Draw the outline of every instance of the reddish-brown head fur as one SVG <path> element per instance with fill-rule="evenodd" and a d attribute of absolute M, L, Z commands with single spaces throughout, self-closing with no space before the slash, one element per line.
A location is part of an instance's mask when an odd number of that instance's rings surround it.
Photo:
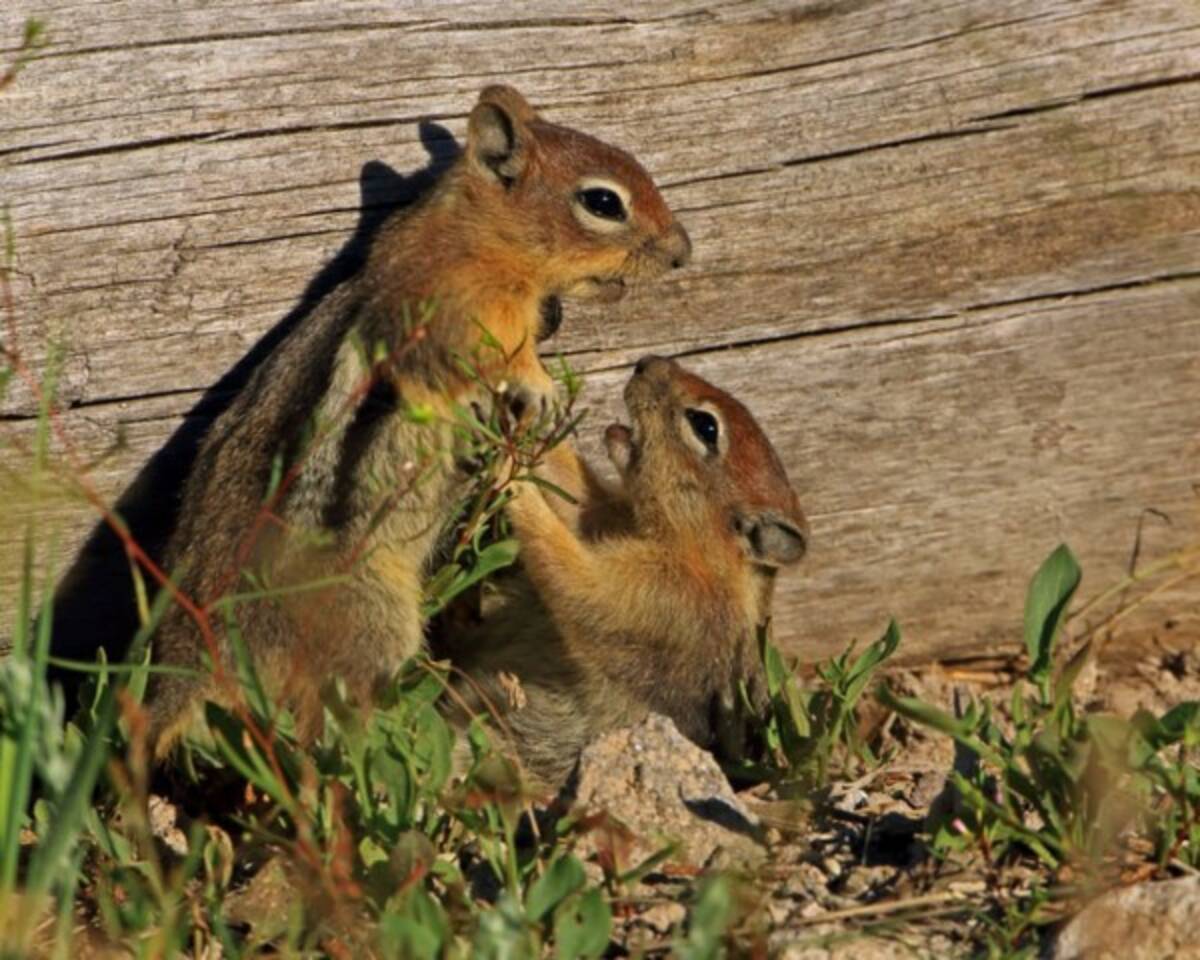
<path fill-rule="evenodd" d="M 525 257 L 546 294 L 617 299 L 629 280 L 656 275 L 688 262 L 691 244 L 683 228 L 678 225 L 649 174 L 630 154 L 584 133 L 542 120 L 514 88 L 495 86 L 484 89 L 471 115 L 460 179 L 472 181 L 467 192 L 487 212 L 478 235 L 481 242 L 499 241 L 514 255 Z M 497 228 L 495 236 L 487 237 L 489 223 Z"/>
<path fill-rule="evenodd" d="M 808 531 L 806 519 L 774 448 L 745 406 L 722 390 L 667 359 L 648 356 L 639 361 L 624 393 L 634 429 L 614 426 L 606 434 L 610 455 L 622 474 L 640 525 L 666 527 L 671 533 L 689 535 L 712 544 L 736 545 L 754 563 L 772 567 L 796 562 L 805 552 Z"/>
<path fill-rule="evenodd" d="M 553 386 L 537 355 L 543 305 L 556 296 L 617 300 L 630 282 L 657 276 L 688 261 L 691 248 L 687 234 L 675 220 L 648 173 L 628 153 L 588 135 L 543 120 L 516 90 L 503 85 L 484 88 L 470 115 L 464 152 L 427 201 L 393 219 L 373 246 L 368 268 L 373 287 L 393 312 L 430 300 L 438 305 L 438 323 L 429 333 L 443 353 L 469 354 L 482 325 L 503 346 L 505 379 L 535 393 L 550 395 Z"/>

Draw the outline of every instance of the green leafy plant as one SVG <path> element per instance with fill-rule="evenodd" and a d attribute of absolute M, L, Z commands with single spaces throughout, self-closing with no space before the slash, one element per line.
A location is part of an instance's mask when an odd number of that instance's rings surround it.
<path fill-rule="evenodd" d="M 512 418 L 504 388 L 487 380 L 479 372 L 487 364 L 479 359 L 461 366 L 491 401 L 484 406 L 454 408 L 454 428 L 462 457 L 474 465 L 470 489 L 458 509 L 451 551 L 428 580 L 425 589 L 424 615 L 432 616 L 446 608 L 456 598 L 516 561 L 519 544 L 509 535 L 503 512 L 516 482 L 536 483 L 569 500 L 570 496 L 533 472 L 549 451 L 566 440 L 584 416 L 574 410 L 583 384 L 564 358 L 559 361 L 554 377 L 562 388 L 563 402 L 519 423 Z M 482 350 L 500 350 L 498 342 L 484 331 Z"/>
<path fill-rule="evenodd" d="M 1182 703 L 1158 718 L 1142 710 L 1127 720 L 1110 714 L 1081 712 L 1072 696 L 1074 685 L 1091 652 L 1087 644 L 1054 672 L 1055 647 L 1068 606 L 1080 582 L 1080 568 L 1068 548 L 1061 546 L 1046 560 L 1031 582 L 1025 607 L 1026 685 L 1018 684 L 1012 695 L 1007 726 L 999 721 L 989 701 L 968 701 L 955 715 L 914 698 L 897 696 L 884 686 L 879 689 L 880 699 L 902 716 L 953 737 L 977 761 L 973 772 L 955 771 L 951 776 L 963 808 L 935 826 L 934 848 L 945 854 L 978 846 L 990 861 L 1028 851 L 1054 870 L 1069 866 L 1095 876 L 1132 835 L 1150 840 L 1159 866 L 1176 858 L 1195 867 L 1200 850 L 1200 782 L 1191 753 L 1200 742 L 1200 703 Z"/>
<path fill-rule="evenodd" d="M 827 785 L 832 774 L 853 763 L 872 765 L 878 761 L 871 748 L 859 734 L 857 704 L 877 672 L 898 647 L 900 640 L 899 628 L 892 621 L 882 637 L 855 658 L 853 648 L 817 667 L 819 686 L 814 689 L 803 689 L 764 629 L 760 639 L 769 702 L 761 731 L 767 754 L 764 762 L 733 770 L 741 775 L 758 776 L 775 781 L 783 794 L 803 797 Z"/>

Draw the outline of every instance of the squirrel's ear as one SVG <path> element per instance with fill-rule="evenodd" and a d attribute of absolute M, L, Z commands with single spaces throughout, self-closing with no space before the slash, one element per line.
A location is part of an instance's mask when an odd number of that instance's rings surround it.
<path fill-rule="evenodd" d="M 806 554 L 808 535 L 807 527 L 769 512 L 752 515 L 736 517 L 734 524 L 736 530 L 741 536 L 744 548 L 755 562 L 770 566 L 785 566 L 799 561 Z"/>
<path fill-rule="evenodd" d="M 468 124 L 467 151 L 471 163 L 484 173 L 497 179 L 507 187 L 520 176 L 527 164 L 530 138 L 528 126 L 536 117 L 535 112 L 519 93 L 511 87 L 496 85 L 484 89 L 471 113 Z"/>

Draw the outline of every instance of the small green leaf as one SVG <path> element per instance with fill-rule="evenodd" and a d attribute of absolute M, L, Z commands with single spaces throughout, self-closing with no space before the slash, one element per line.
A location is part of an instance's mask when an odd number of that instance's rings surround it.
<path fill-rule="evenodd" d="M 573 496 L 561 487 L 544 478 L 532 473 L 527 473 L 522 475 L 520 479 L 524 481 L 529 482 L 550 492 L 555 496 L 570 504 L 575 505 L 579 503 L 578 499 Z"/>
<path fill-rule="evenodd" d="M 418 887 L 407 890 L 392 901 L 380 924 L 380 937 L 386 948 L 385 956 L 434 959 L 443 955 L 443 949 L 450 935 L 450 926 L 442 906 L 425 890 Z"/>
<path fill-rule="evenodd" d="M 1074 684 L 1080 673 L 1090 657 L 1091 649 L 1091 643 L 1089 639 L 1071 658 L 1063 668 L 1055 684 L 1054 695 L 1054 705 L 1060 709 L 1069 704 Z"/>
<path fill-rule="evenodd" d="M 970 733 L 971 725 L 968 720 L 959 720 L 950 713 L 916 698 L 896 696 L 886 684 L 881 682 L 877 690 L 877 698 L 887 707 L 903 716 L 953 737 L 961 737 Z"/>
<path fill-rule="evenodd" d="M 490 349 L 503 352 L 503 343 L 481 322 L 475 319 L 475 325 L 479 332 L 481 345 Z"/>
<path fill-rule="evenodd" d="M 898 625 L 894 619 L 889 622 L 883 636 L 869 647 L 854 663 L 847 672 L 843 696 L 847 707 L 853 706 L 873 674 L 880 664 L 892 655 L 899 645 L 901 637 Z"/>
<path fill-rule="evenodd" d="M 697 899 L 689 911 L 686 935 L 678 937 L 672 947 L 672 955 L 688 960 L 713 960 L 724 955 L 723 936 L 733 916 L 733 893 L 729 878 L 718 873 L 709 878 L 700 889 Z"/>
<path fill-rule="evenodd" d="M 477 561 L 470 574 L 477 580 L 487 576 L 496 571 L 512 564 L 516 559 L 519 553 L 519 543 L 514 539 L 504 539 L 491 544 L 479 553 Z"/>
<path fill-rule="evenodd" d="M 767 640 L 764 646 L 764 663 L 769 694 L 773 697 L 777 696 L 783 688 L 784 681 L 788 678 L 789 673 L 777 648 Z"/>
<path fill-rule="evenodd" d="M 584 958 L 600 956 L 608 946 L 612 922 L 611 912 L 599 889 L 593 888 L 561 905 L 554 915 L 554 932 L 557 956 L 561 958 Z"/>
<path fill-rule="evenodd" d="M 1037 684 L 1043 695 L 1043 703 L 1048 699 L 1048 683 L 1054 643 L 1068 605 L 1081 580 L 1081 571 L 1075 557 L 1066 545 L 1060 545 L 1044 562 L 1032 580 L 1026 599 L 1024 622 L 1025 643 L 1030 662 L 1028 673 L 1030 680 Z"/>
<path fill-rule="evenodd" d="M 584 886 L 586 879 L 582 866 L 575 856 L 567 854 L 557 858 L 550 863 L 543 874 L 530 888 L 526 901 L 526 912 L 531 920 L 539 921 L 564 899 Z"/>
<path fill-rule="evenodd" d="M 1188 701 L 1176 705 L 1159 719 L 1157 734 L 1152 744 L 1156 750 L 1181 741 L 1187 746 L 1195 746 L 1200 740 L 1200 701 Z"/>
<path fill-rule="evenodd" d="M 800 738 L 809 738 L 812 734 L 811 724 L 808 711 L 796 686 L 793 677 L 786 675 L 783 679 L 782 695 L 788 710 L 788 714 L 794 734 Z"/>
<path fill-rule="evenodd" d="M 436 415 L 434 409 L 428 404 L 407 404 L 402 411 L 404 417 L 410 422 L 417 425 L 426 425 L 434 421 Z"/>
<path fill-rule="evenodd" d="M 369 868 L 376 864 L 388 861 L 388 854 L 376 842 L 371 836 L 366 836 L 359 843 L 359 856 L 364 866 Z"/>
<path fill-rule="evenodd" d="M 439 572 L 426 590 L 426 614 L 431 615 L 443 608 L 454 598 L 500 569 L 510 566 L 516 559 L 519 553 L 519 543 L 514 539 L 504 539 L 491 544 L 478 553 L 475 563 L 469 570 L 463 570 L 455 565 L 450 565 Z M 444 573 L 449 568 L 450 574 Z"/>

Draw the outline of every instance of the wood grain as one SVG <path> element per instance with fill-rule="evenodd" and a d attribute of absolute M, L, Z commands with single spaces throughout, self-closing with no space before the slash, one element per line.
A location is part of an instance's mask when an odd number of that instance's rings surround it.
<path fill-rule="evenodd" d="M 629 363 L 647 351 L 675 355 L 744 398 L 774 438 L 813 518 L 813 554 L 781 591 L 776 629 L 788 648 L 811 659 L 880 633 L 890 614 L 901 619 L 910 657 L 1016 649 L 1025 581 L 1055 543 L 1069 541 L 1084 562 L 1086 595 L 1122 576 L 1146 510 L 1141 546 L 1143 564 L 1200 538 L 1200 121 L 1200 6 L 1175 0 L 1015 0 L 613 4 L 409 2 L 275 3 L 19 0 L 0 9 L 0 64 L 11 57 L 26 15 L 43 17 L 52 42 L 0 97 L 0 202 L 7 203 L 17 241 L 13 330 L 4 334 L 39 369 L 52 342 L 63 343 L 57 463 L 65 463 L 64 437 L 98 493 L 114 501 L 164 443 L 178 460 L 236 377 L 225 376 L 310 293 L 353 262 L 355 231 L 424 182 L 421 172 L 452 149 L 478 88 L 494 80 L 515 83 L 550 117 L 630 147 L 654 174 L 694 238 L 694 266 L 609 308 L 571 306 L 552 347 L 588 375 L 590 446 L 617 404 Z M 22 536 L 28 517 L 38 517 L 47 554 L 64 564 L 95 522 L 95 512 L 62 486 L 19 484 L 37 398 L 18 381 L 0 405 L 11 496 L 0 527 L 0 622 L 11 623 Z M 1200 585 L 1193 580 L 1145 608 L 1121 637 L 1193 640 L 1200 634 Z M 144 512 L 170 514 L 172 468 L 142 473 Z"/>

